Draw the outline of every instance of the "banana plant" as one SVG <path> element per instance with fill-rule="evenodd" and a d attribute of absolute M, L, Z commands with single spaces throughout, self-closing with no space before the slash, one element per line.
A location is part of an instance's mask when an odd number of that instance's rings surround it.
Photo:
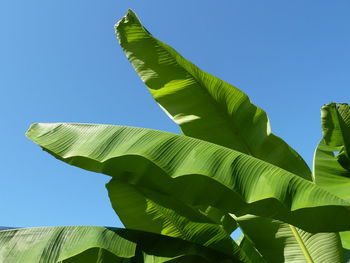
<path fill-rule="evenodd" d="M 271 133 L 268 117 L 264 111 L 251 103 L 247 95 L 235 87 L 203 71 L 184 58 L 171 47 L 155 38 L 141 23 L 131 9 L 115 26 L 119 42 L 132 65 L 159 105 L 172 120 L 180 126 L 181 135 L 141 128 L 107 125 L 60 123 L 42 123 L 31 125 L 26 135 L 50 154 L 62 161 L 81 168 L 110 176 L 111 180 L 106 186 L 112 206 L 126 229 L 88 226 L 10 229 L 0 230 L 0 262 L 53 262 L 97 262 L 101 263 L 124 262 L 222 263 L 243 262 L 251 263 L 284 262 L 343 262 L 348 260 L 350 242 L 350 196 L 346 191 L 350 174 L 350 110 L 347 104 L 330 104 L 322 107 L 322 122 L 323 138 L 315 152 L 313 173 L 298 153 L 280 138 Z M 244 234 L 236 241 L 232 239 L 230 234 L 239 227 Z"/>

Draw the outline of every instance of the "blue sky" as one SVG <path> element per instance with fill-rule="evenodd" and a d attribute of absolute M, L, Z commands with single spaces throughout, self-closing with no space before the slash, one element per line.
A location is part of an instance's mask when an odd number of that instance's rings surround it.
<path fill-rule="evenodd" d="M 32 122 L 74 122 L 116 124 L 145 127 L 178 133 L 178 129 L 158 107 L 128 62 L 114 35 L 113 25 L 131 8 L 135 11 L 151 33 L 161 40 L 171 45 L 187 58 L 204 70 L 213 74 L 236 86 L 248 94 L 252 101 L 268 113 L 274 133 L 282 137 L 311 164 L 313 152 L 320 138 L 319 107 L 328 102 L 350 102 L 350 31 L 350 1 L 303 0 L 287 1 L 238 1 L 234 0 L 218 1 L 141 1 L 100 1 L 76 0 L 26 1 L 6 0 L 0 2 L 0 28 L 1 32 L 0 51 L 0 107 L 2 119 L 0 132 L 1 158 L 0 225 L 10 226 L 89 225 L 121 226 L 110 205 L 104 185 L 109 180 L 107 176 L 84 171 L 59 162 L 26 138 L 24 133 Z"/>

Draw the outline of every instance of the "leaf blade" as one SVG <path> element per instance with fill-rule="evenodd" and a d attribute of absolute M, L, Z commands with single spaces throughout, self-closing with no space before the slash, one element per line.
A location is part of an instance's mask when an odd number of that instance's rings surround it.
<path fill-rule="evenodd" d="M 179 238 L 219 251 L 228 255 L 234 255 L 242 261 L 247 262 L 247 258 L 230 236 L 231 232 L 229 232 L 223 227 L 222 222 L 216 222 L 212 220 L 198 210 L 183 203 L 170 196 L 164 194 L 158 193 L 129 184 L 113 177 L 110 182 L 106 185 L 112 206 L 115 211 L 124 225 L 128 228 L 162 234 L 167 236 Z"/>
<path fill-rule="evenodd" d="M 250 241 L 255 248 L 261 253 L 266 262 L 313 262 L 317 263 L 326 262 L 335 262 L 339 263 L 343 262 L 343 257 L 339 235 L 336 233 L 316 233 L 314 234 L 295 228 L 296 233 L 292 233 L 289 225 L 276 220 L 271 220 L 267 218 L 258 217 L 247 215 L 237 219 L 238 223 L 243 227 L 244 233 L 249 239 L 252 237 Z M 299 236 L 299 243 L 294 236 Z M 306 258 L 304 253 L 307 253 L 309 259 Z"/>
<path fill-rule="evenodd" d="M 230 258 L 213 250 L 182 240 L 140 231 L 113 228 L 80 226 L 69 226 L 67 227 L 54 227 L 30 228 L 0 231 L 0 258 L 2 262 L 21 263 L 33 262 L 44 263 L 57 263 L 61 262 L 70 263 L 76 263 L 83 262 L 90 263 L 99 262 L 103 263 L 126 262 L 143 262 L 147 263 L 156 262 L 176 262 L 181 259 L 185 262 L 193 262 L 184 260 L 189 257 L 204 263 L 213 263 L 218 261 L 241 262 L 233 257 Z"/>
<path fill-rule="evenodd" d="M 174 121 L 180 126 L 183 133 L 189 136 L 216 143 L 254 156 L 311 180 L 311 173 L 308 167 L 301 157 L 280 138 L 272 134 L 267 116 L 263 110 L 252 104 L 246 94 L 235 87 L 203 71 L 185 59 L 172 48 L 154 37 L 143 26 L 134 13 L 131 10 L 119 21 L 115 28 L 120 44 L 134 68 L 146 85 L 155 99 Z M 277 158 L 283 156 L 285 158 Z"/>
<path fill-rule="evenodd" d="M 313 174 L 315 183 L 322 188 L 343 199 L 349 201 L 350 199 L 350 195 L 348 190 L 350 186 L 350 160 L 349 155 L 350 151 L 350 105 L 343 103 L 331 103 L 324 105 L 321 109 L 321 114 L 322 132 L 323 138 L 318 145 L 315 151 L 314 158 L 314 169 Z M 350 259 L 348 251 L 350 248 L 350 231 L 340 233 L 340 234 L 345 254 L 346 260 Z"/>
<path fill-rule="evenodd" d="M 210 205 L 218 208 L 225 212 L 231 212 L 238 215 L 251 214 L 275 218 L 312 231 L 332 231 L 347 230 L 350 226 L 348 206 L 347 202 L 319 188 L 310 182 L 277 167 L 260 160 L 227 148 L 192 138 L 148 129 L 106 125 L 58 124 L 37 124 L 32 126 L 26 135 L 56 157 L 75 166 L 113 176 L 118 176 L 130 183 L 137 184 L 143 187 L 177 196 L 178 199 L 192 205 Z M 328 222 L 334 213 L 342 213 L 343 217 L 333 219 L 334 225 L 330 226 Z M 130 173 L 128 178 L 125 172 Z M 320 214 L 324 217 L 321 221 Z"/>

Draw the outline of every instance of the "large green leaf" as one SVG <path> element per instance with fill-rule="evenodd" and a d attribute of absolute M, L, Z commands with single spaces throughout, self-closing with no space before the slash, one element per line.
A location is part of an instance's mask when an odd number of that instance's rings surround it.
<path fill-rule="evenodd" d="M 133 12 L 129 10 L 125 17 L 120 20 L 116 27 L 116 32 L 122 47 L 136 71 L 147 86 L 155 99 L 174 121 L 179 124 L 183 133 L 189 136 L 212 142 L 249 154 L 297 174 L 311 180 L 311 173 L 307 165 L 297 153 L 278 137 L 272 134 L 267 116 L 263 110 L 252 104 L 247 96 L 235 87 L 201 70 L 178 54 L 174 49 L 153 37 L 142 25 Z"/>
<path fill-rule="evenodd" d="M 120 43 L 132 65 L 145 83 L 155 99 L 174 121 L 180 125 L 182 132 L 186 135 L 216 143 L 254 156 L 311 180 L 310 170 L 300 156 L 283 141 L 271 133 L 268 119 L 264 111 L 249 102 L 249 98 L 242 92 L 233 86 L 201 70 L 178 54 L 175 50 L 153 37 L 142 25 L 133 12 L 129 11 L 127 15 L 116 25 L 116 30 Z M 299 237 L 303 237 L 306 235 L 294 235 L 299 232 L 305 232 L 296 228 L 294 232 L 290 226 L 280 223 L 283 233 L 296 242 Z M 272 233 L 265 233 L 267 235 L 253 236 L 261 233 L 250 231 L 250 238 L 258 242 Z M 270 249 L 275 251 L 275 255 L 287 253 L 281 245 L 278 251 L 273 246 L 277 243 L 270 243 Z M 265 231 L 271 230 L 266 219 L 261 219 L 268 228 L 260 227 Z M 290 249 L 295 253 L 301 252 L 300 250 Z M 327 237 L 323 241 L 327 243 Z M 273 222 L 269 223 L 277 225 Z"/>
<path fill-rule="evenodd" d="M 254 252 L 255 248 L 262 256 L 266 262 L 283 262 L 287 263 L 296 262 L 326 262 L 339 263 L 343 262 L 343 258 L 342 247 L 338 233 L 320 233 L 312 234 L 279 221 L 266 218 L 248 215 L 238 218 L 237 220 L 239 224 L 244 230 L 244 235 L 247 235 L 244 245 L 250 249 L 248 250 Z M 254 237 L 254 239 L 250 241 L 250 237 Z"/>
<path fill-rule="evenodd" d="M 26 263 L 30 262 L 41 263 L 97 263 L 137 263 L 150 263 L 173 262 L 192 263 L 241 262 L 233 257 L 229 257 L 210 249 L 202 247 L 192 243 L 181 240 L 139 231 L 123 229 L 86 226 L 76 226 L 72 227 L 55 227 L 29 228 L 0 231 L 0 262 L 19 263 Z"/>
<path fill-rule="evenodd" d="M 0 231 L 0 262 L 20 263 L 33 262 L 43 263 L 64 262 L 70 258 L 79 255 L 85 258 L 87 263 L 100 261 L 102 263 L 107 263 L 115 261 L 122 262 L 118 260 L 124 258 L 126 259 L 134 257 L 136 245 L 123 237 L 108 229 L 103 227 L 47 227 L 45 228 L 28 228 Z M 78 262 L 76 261 L 66 261 L 69 262 Z"/>
<path fill-rule="evenodd" d="M 349 156 L 350 144 L 350 107 L 346 104 L 338 104 L 332 103 L 326 105 L 321 108 L 321 112 L 322 130 L 323 138 L 316 149 L 314 159 L 314 179 L 316 184 L 324 188 L 345 200 L 350 201 L 350 195 L 349 191 L 350 187 L 350 160 Z"/>
<path fill-rule="evenodd" d="M 237 216 L 251 214 L 273 218 L 287 222 L 311 232 L 350 230 L 350 216 L 349 203 L 323 190 L 312 183 L 278 167 L 242 153 L 221 146 L 189 137 L 163 132 L 139 128 L 106 125 L 72 124 L 33 124 L 26 135 L 46 150 L 61 160 L 76 166 L 89 170 L 115 176 L 132 184 L 161 193 L 169 194 L 190 205 L 210 205 L 223 211 L 233 213 Z M 334 214 L 341 215 L 334 218 Z"/>
<path fill-rule="evenodd" d="M 349 155 L 350 151 L 350 106 L 347 104 L 341 104 L 331 103 L 321 107 L 321 117 L 323 138 L 316 149 L 314 157 L 314 180 L 317 185 L 338 196 L 345 200 L 350 201 L 350 160 Z M 350 232 L 340 233 L 344 248 L 350 250 Z M 347 259 L 350 259 L 348 251 L 346 254 Z"/>
<path fill-rule="evenodd" d="M 349 195 L 350 183 L 349 177 L 350 175 L 350 171 L 344 168 L 339 162 L 338 155 L 345 156 L 343 151 L 344 147 L 340 146 L 331 146 L 326 144 L 323 138 L 318 145 L 314 157 L 314 178 L 316 184 L 321 187 L 345 200 L 350 201 L 350 193 Z"/>
<path fill-rule="evenodd" d="M 175 237 L 190 241 L 219 251 L 228 255 L 234 255 L 242 261 L 248 262 L 244 254 L 230 236 L 233 230 L 232 224 L 236 227 L 235 221 L 231 218 L 231 225 L 229 229 L 225 229 L 222 221 L 216 222 L 208 217 L 203 213 L 196 209 L 176 200 L 174 197 L 132 185 L 114 177 L 107 185 L 110 199 L 113 207 L 123 224 L 128 228 L 148 231 L 168 236 Z"/>
<path fill-rule="evenodd" d="M 346 159 L 349 159 L 350 153 L 350 108 L 348 104 L 342 103 L 329 103 L 331 104 L 324 105 L 321 109 L 321 113 L 322 131 L 323 137 L 327 145 L 332 146 L 343 146 L 343 151 L 337 155 L 338 160 L 346 167 L 350 168 L 348 161 L 350 160 L 344 160 L 344 164 L 342 161 L 343 157 L 342 155 L 346 155 Z"/>

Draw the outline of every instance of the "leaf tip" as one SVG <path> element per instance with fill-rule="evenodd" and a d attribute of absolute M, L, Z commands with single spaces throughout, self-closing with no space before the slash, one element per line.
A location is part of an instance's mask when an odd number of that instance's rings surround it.
<path fill-rule="evenodd" d="M 145 29 L 142 25 L 140 21 L 134 11 L 130 9 L 128 9 L 127 13 L 116 23 L 114 27 L 115 33 L 118 39 L 120 44 L 127 42 L 129 32 L 131 27 L 135 27 L 132 29 L 141 29 L 141 31 L 144 31 Z M 147 29 L 146 32 L 148 32 Z"/>
<path fill-rule="evenodd" d="M 128 9 L 127 13 L 116 23 L 114 27 L 115 29 L 116 34 L 121 30 L 123 26 L 130 23 L 135 22 L 135 20 L 138 21 L 136 14 L 130 9 Z"/>
<path fill-rule="evenodd" d="M 61 125 L 60 123 L 32 123 L 29 128 L 25 134 L 27 138 L 28 138 L 34 142 L 38 142 L 37 141 L 38 138 L 52 130 L 53 130 Z"/>
<path fill-rule="evenodd" d="M 38 123 L 35 123 L 31 124 L 27 131 L 26 130 L 25 136 L 30 139 L 32 139 L 33 135 L 37 129 L 37 128 L 39 124 Z"/>

